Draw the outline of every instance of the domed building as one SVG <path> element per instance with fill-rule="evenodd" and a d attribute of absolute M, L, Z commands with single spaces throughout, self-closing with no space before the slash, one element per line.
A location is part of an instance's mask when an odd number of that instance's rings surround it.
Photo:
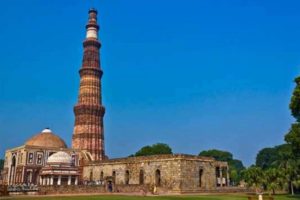
<path fill-rule="evenodd" d="M 21 146 L 11 149 L 7 150 L 5 154 L 5 161 L 3 174 L 4 182 L 10 185 L 23 183 L 30 184 L 38 184 L 40 179 L 40 173 L 42 168 L 48 166 L 48 168 L 44 168 L 49 170 L 49 167 L 56 166 L 56 162 L 60 166 L 74 167 L 79 165 L 80 158 L 89 159 L 89 156 L 85 153 L 81 151 L 68 148 L 64 140 L 54 133 L 48 128 L 46 128 L 29 139 Z M 76 170 L 76 176 L 80 173 Z M 72 181 L 75 183 L 75 180 Z"/>
<path fill-rule="evenodd" d="M 40 174 L 40 180 L 39 184 L 42 185 L 76 185 L 78 184 L 79 176 L 80 175 L 78 166 L 76 164 L 72 158 L 69 154 L 63 151 L 59 151 L 49 157 L 45 166 L 41 169 Z"/>
<path fill-rule="evenodd" d="M 53 133 L 50 129 L 46 128 L 40 133 L 39 133 L 28 140 L 25 144 L 25 145 L 30 146 L 46 147 L 55 148 L 67 148 L 67 146 L 65 142 L 58 136 Z"/>

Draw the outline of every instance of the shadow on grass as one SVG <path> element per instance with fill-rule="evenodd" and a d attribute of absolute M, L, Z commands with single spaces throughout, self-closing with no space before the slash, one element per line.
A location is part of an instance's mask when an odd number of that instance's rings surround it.
<path fill-rule="evenodd" d="M 300 199 L 300 194 L 298 195 L 299 194 L 295 195 L 288 195 L 287 197 L 291 199 Z"/>

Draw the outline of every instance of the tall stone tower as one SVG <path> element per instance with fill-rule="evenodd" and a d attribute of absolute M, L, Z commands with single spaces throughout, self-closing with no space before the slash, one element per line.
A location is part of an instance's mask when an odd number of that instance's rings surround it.
<path fill-rule="evenodd" d="M 103 118 L 106 109 L 102 106 L 101 87 L 101 78 L 103 73 L 101 69 L 99 51 L 101 44 L 98 39 L 98 33 L 99 27 L 97 23 L 97 11 L 94 9 L 90 9 L 88 22 L 86 26 L 86 38 L 83 43 L 84 51 L 83 59 L 81 68 L 79 72 L 80 76 L 80 85 L 78 99 L 78 103 L 74 106 L 75 122 L 72 143 L 72 147 L 75 149 L 86 150 L 91 153 L 94 160 L 102 160 L 105 158 L 104 141 Z"/>

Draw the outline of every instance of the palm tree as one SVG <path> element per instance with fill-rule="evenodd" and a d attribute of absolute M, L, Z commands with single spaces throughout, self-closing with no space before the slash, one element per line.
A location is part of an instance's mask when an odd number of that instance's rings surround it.
<path fill-rule="evenodd" d="M 274 195 L 276 190 L 283 187 L 284 179 L 284 171 L 279 169 L 280 168 L 270 168 L 265 171 L 265 184 L 268 190 L 273 192 L 271 193 Z"/>
<path fill-rule="evenodd" d="M 245 181 L 248 185 L 250 187 L 255 187 L 255 189 L 257 193 L 260 192 L 259 190 L 262 186 L 265 181 L 265 175 L 263 171 L 260 167 L 252 166 L 248 168 L 247 169 L 242 171 L 242 176 Z"/>
<path fill-rule="evenodd" d="M 294 195 L 294 185 L 296 184 L 299 177 L 299 160 L 296 160 L 293 155 L 291 151 L 287 151 L 285 152 L 280 152 L 279 155 L 278 160 L 274 162 L 277 167 L 281 169 L 282 169 L 284 176 L 286 182 L 288 183 L 289 189 L 292 195 Z"/>

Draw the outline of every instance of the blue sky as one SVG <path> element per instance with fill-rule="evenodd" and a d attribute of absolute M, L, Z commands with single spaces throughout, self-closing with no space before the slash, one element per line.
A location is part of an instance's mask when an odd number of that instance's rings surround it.
<path fill-rule="evenodd" d="M 27 1 L 8 0 L 0 2 L 0 106 L 0 154 L 3 158 L 5 149 L 22 145 L 26 140 L 46 127 L 50 128 L 70 145 L 74 120 L 73 107 L 76 103 L 79 84 L 79 70 L 82 58 L 82 42 L 85 36 L 85 25 L 87 21 L 87 12 L 90 7 L 96 7 L 100 15 L 101 60 L 104 73 L 102 81 L 103 87 L 103 101 L 107 111 L 105 117 L 105 139 L 106 151 L 109 157 L 122 157 L 133 153 L 143 146 L 159 142 L 169 143 L 175 153 L 197 154 L 201 151 L 214 148 L 230 151 L 247 165 L 253 163 L 257 152 L 262 148 L 283 143 L 283 138 L 293 120 L 288 109 L 289 100 L 294 86 L 293 79 L 300 74 L 300 24 L 299 1 L 289 1 L 199 0 L 116 0 L 86 1 L 59 0 L 45 1 L 33 0 Z"/>

